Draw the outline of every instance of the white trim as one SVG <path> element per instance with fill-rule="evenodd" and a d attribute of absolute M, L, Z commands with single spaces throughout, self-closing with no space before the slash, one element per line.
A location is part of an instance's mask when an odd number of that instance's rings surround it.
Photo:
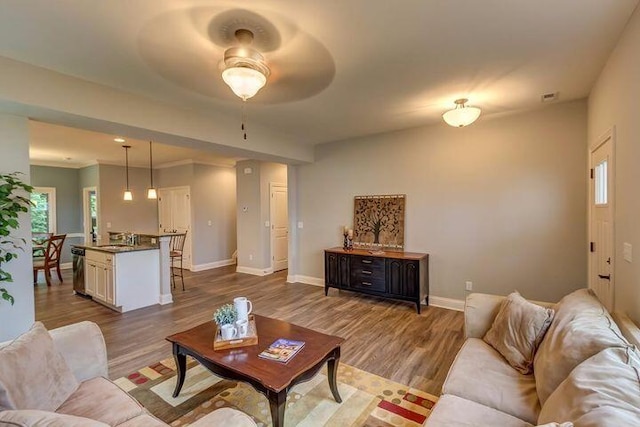
<path fill-rule="evenodd" d="M 236 260 L 232 259 L 227 259 L 225 260 L 217 261 L 209 263 L 196 265 L 192 265 L 190 271 L 195 272 L 213 269 L 218 268 L 225 266 L 234 265 Z"/>
<path fill-rule="evenodd" d="M 83 238 L 85 237 L 84 233 L 67 233 L 66 236 L 68 238 Z"/>
<path fill-rule="evenodd" d="M 316 286 L 324 287 L 324 279 L 310 276 L 298 275 L 287 275 L 287 283 L 301 283 Z"/>
<path fill-rule="evenodd" d="M 164 305 L 168 304 L 173 303 L 172 294 L 170 293 L 168 294 L 160 294 L 159 299 L 159 303 L 160 305 Z"/>
<path fill-rule="evenodd" d="M 76 163 L 72 163 L 69 161 L 56 161 L 48 160 L 30 159 L 28 164 L 35 166 L 53 167 L 60 168 L 76 169 L 80 169 L 98 164 L 96 161 L 85 162 L 80 164 Z"/>
<path fill-rule="evenodd" d="M 239 266 L 237 266 L 236 271 L 238 273 L 242 273 L 254 275 L 259 276 L 265 276 L 273 273 L 273 269 L 271 268 L 261 269 L 249 267 Z"/>
<path fill-rule="evenodd" d="M 72 269 L 73 265 L 72 266 L 72 262 L 67 262 L 69 263 L 62 263 L 60 264 L 60 268 L 61 270 L 65 270 Z"/>
<path fill-rule="evenodd" d="M 432 306 L 457 311 L 464 311 L 465 304 L 464 300 L 453 299 L 449 298 L 433 296 L 429 295 L 429 306 Z"/>

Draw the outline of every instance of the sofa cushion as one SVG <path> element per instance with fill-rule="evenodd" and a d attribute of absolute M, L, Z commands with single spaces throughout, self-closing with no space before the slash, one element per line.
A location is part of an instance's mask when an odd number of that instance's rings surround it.
<path fill-rule="evenodd" d="M 60 413 L 93 419 L 114 426 L 121 424 L 144 413 L 142 406 L 134 399 L 112 382 L 102 377 L 98 377 L 83 382 L 77 390 L 58 408 L 57 412 Z"/>
<path fill-rule="evenodd" d="M 220 408 L 200 418 L 195 422 L 190 424 L 190 427 L 230 426 L 239 427 L 256 427 L 257 425 L 250 416 L 240 411 L 230 408 Z"/>
<path fill-rule="evenodd" d="M 0 425 L 8 427 L 101 427 L 109 427 L 108 425 L 100 422 L 85 418 L 62 414 L 58 414 L 54 412 L 37 410 L 7 410 L 5 411 L 0 411 Z"/>
<path fill-rule="evenodd" d="M 617 346 L 622 347 L 628 345 L 612 318 L 590 290 L 582 289 L 565 296 L 556 306 L 554 319 L 534 358 L 534 369 L 538 395 L 543 405 L 549 396 L 571 372 L 577 365 L 606 348 Z"/>
<path fill-rule="evenodd" d="M 123 423 L 118 425 L 118 427 L 165 427 L 168 425 L 146 412 L 142 414 L 128 420 Z M 193 424 L 190 425 L 193 426 Z"/>
<path fill-rule="evenodd" d="M 446 394 L 441 396 L 426 421 L 425 427 L 444 427 L 457 426 L 482 427 L 480 426 L 493 427 L 497 426 L 506 427 L 533 427 L 531 424 L 513 416 L 481 404 L 453 395 Z"/>
<path fill-rule="evenodd" d="M 514 292 L 503 301 L 491 327 L 483 339 L 494 348 L 517 370 L 522 374 L 530 374 L 533 369 L 533 361 L 536 350 L 550 325 L 554 315 L 554 311 L 529 302 L 518 293 Z"/>
<path fill-rule="evenodd" d="M 443 394 L 450 394 L 470 400 L 519 418 L 532 424 L 536 423 L 540 409 L 536 388 L 536 384 L 533 375 L 523 375 L 513 369 L 499 353 L 481 339 L 468 338 L 458 353 L 445 381 L 443 388 Z"/>
<path fill-rule="evenodd" d="M 79 384 L 63 358 L 55 349 L 52 339 L 41 322 L 36 322 L 31 329 L 0 350 L 0 410 L 7 409 L 35 409 L 47 411 L 54 411 L 77 389 Z"/>
<path fill-rule="evenodd" d="M 572 421 L 577 426 L 640 426 L 640 359 L 633 349 L 629 348 L 612 348 L 606 349 L 577 366 L 549 397 L 542 408 L 538 422 L 561 421 Z"/>

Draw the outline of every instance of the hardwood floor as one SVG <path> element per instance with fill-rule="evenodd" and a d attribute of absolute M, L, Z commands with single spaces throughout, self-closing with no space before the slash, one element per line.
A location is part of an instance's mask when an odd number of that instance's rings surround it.
<path fill-rule="evenodd" d="M 235 265 L 196 273 L 185 272 L 186 291 L 174 290 L 174 304 L 146 308 L 120 314 L 82 297 L 72 294 L 71 271 L 64 271 L 62 286 L 56 279 L 49 289 L 43 281 L 35 287 L 36 320 L 42 321 L 48 329 L 84 320 L 94 321 L 102 328 L 107 346 L 111 378 L 117 378 L 149 364 L 171 356 L 171 347 L 164 337 L 210 320 L 215 309 L 237 296 L 247 296 L 253 303 L 255 313 L 279 319 L 345 338 L 341 361 L 345 363 L 403 384 L 420 388 L 438 396 L 450 365 L 463 342 L 463 313 L 432 307 L 425 308 L 421 315 L 417 315 L 412 304 L 381 299 L 332 289 L 325 298 L 323 288 L 304 284 L 286 284 L 286 271 L 263 277 L 235 273 Z"/>

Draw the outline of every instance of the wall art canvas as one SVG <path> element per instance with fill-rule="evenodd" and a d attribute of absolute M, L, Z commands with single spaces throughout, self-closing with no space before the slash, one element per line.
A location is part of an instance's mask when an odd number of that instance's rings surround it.
<path fill-rule="evenodd" d="M 404 249 L 405 195 L 374 195 L 372 196 L 355 196 L 354 201 L 354 244 L 361 247 Z"/>

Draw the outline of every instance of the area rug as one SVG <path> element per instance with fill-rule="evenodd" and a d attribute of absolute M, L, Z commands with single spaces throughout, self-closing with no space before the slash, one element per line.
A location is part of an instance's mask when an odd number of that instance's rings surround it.
<path fill-rule="evenodd" d="M 338 388 L 344 403 L 339 404 L 334 400 L 330 391 L 326 374 L 326 367 L 310 381 L 297 385 L 288 393 L 285 415 L 286 427 L 300 426 L 366 426 L 373 427 L 406 426 L 419 427 L 429 415 L 437 397 L 416 389 L 405 386 L 341 363 L 338 372 Z M 117 379 L 115 383 L 135 398 L 151 413 L 172 426 L 186 426 L 210 412 L 223 407 L 235 408 L 251 416 L 259 427 L 271 426 L 271 418 L 267 398 L 246 383 L 227 380 L 217 376 L 192 359 L 188 359 L 186 380 L 178 398 L 171 397 L 175 384 L 175 364 L 172 358 L 141 369 L 125 377 Z"/>

